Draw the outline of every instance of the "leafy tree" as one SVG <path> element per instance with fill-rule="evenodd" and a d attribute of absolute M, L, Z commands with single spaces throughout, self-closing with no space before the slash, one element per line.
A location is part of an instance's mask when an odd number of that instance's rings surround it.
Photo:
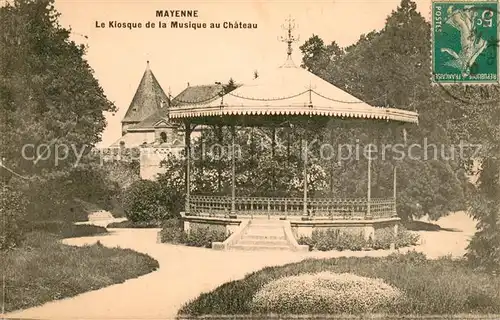
<path fill-rule="evenodd" d="M 0 209 L 0 250 L 10 249 L 18 245 L 22 237 L 22 231 L 21 227 L 24 222 L 25 224 L 25 211 L 26 201 L 22 193 L 17 191 L 10 186 L 4 185 L 0 187 L 0 202 L 1 200 Z"/>
<path fill-rule="evenodd" d="M 300 66 L 311 72 L 317 74 L 321 74 L 326 67 L 331 63 L 337 61 L 343 54 L 343 50 L 338 46 L 336 42 L 333 42 L 329 45 L 325 45 L 322 39 L 316 35 L 312 35 L 300 48 L 303 55 L 303 62 Z"/>
<path fill-rule="evenodd" d="M 162 219 L 167 219 L 179 217 L 180 212 L 184 210 L 185 200 L 185 182 L 184 178 L 185 162 L 177 157 L 170 156 L 161 164 L 167 169 L 163 174 L 159 174 L 157 180 L 160 187 L 160 195 L 166 210 L 165 215 Z"/>
<path fill-rule="evenodd" d="M 315 63 L 320 62 L 324 49 L 323 41 L 317 36 L 309 39 L 303 47 L 305 67 L 337 86 L 372 105 L 383 107 L 396 107 L 419 112 L 420 122 L 418 126 L 407 126 L 407 146 L 414 143 L 422 145 L 425 138 L 429 144 L 440 146 L 449 146 L 452 142 L 450 135 L 450 122 L 441 120 L 449 118 L 454 109 L 454 102 L 449 100 L 441 88 L 431 86 L 429 73 L 430 67 L 429 61 L 430 25 L 416 10 L 416 5 L 413 1 L 403 0 L 398 8 L 387 18 L 385 28 L 362 35 L 357 43 L 345 49 L 345 53 L 329 64 L 320 72 L 315 70 Z M 407 218 L 428 214 L 434 218 L 465 207 L 464 196 L 465 173 L 460 169 L 460 159 L 429 161 L 413 161 L 405 159 L 399 163 L 394 161 L 385 163 L 378 161 L 373 164 L 373 193 L 387 197 L 392 187 L 392 166 L 397 165 L 399 174 L 398 185 L 398 212 L 402 217 Z M 405 143 L 399 138 L 401 131 L 397 133 L 388 126 L 381 126 L 372 122 L 367 122 L 349 130 L 351 136 L 358 137 L 361 143 L 373 142 L 386 144 Z M 343 192 L 366 192 L 362 185 L 366 183 L 366 165 L 359 164 L 358 168 L 345 168 L 333 175 L 339 181 L 337 185 L 345 184 L 347 180 L 351 186 Z M 345 128 L 333 129 L 335 136 L 342 137 L 341 133 Z M 344 137 L 337 140 L 352 143 L 352 139 Z M 356 170 L 359 176 L 349 171 Z"/>
<path fill-rule="evenodd" d="M 117 111 L 115 107 L 106 97 L 94 76 L 93 71 L 84 57 L 86 50 L 85 46 L 77 44 L 69 38 L 71 31 L 60 26 L 58 22 L 59 13 L 54 9 L 53 0 L 15 0 L 0 8 L 0 108 L 1 112 L 0 129 L 1 136 L 0 145 L 4 165 L 24 177 L 16 187 L 25 194 L 31 202 L 28 207 L 30 213 L 36 214 L 39 208 L 47 208 L 46 212 L 57 211 L 69 204 L 73 196 L 67 190 L 77 190 L 78 180 L 71 178 L 76 163 L 89 162 L 85 157 L 93 146 L 97 143 L 106 124 L 103 112 Z M 3 182 L 13 185 L 11 177 Z"/>
<path fill-rule="evenodd" d="M 463 165 L 470 173 L 474 173 L 474 167 L 470 163 L 476 163 L 478 176 L 477 187 L 469 198 L 470 213 L 478 222 L 477 231 L 469 244 L 466 256 L 473 266 L 492 271 L 500 272 L 500 140 L 500 85 L 484 87 L 460 86 L 448 88 L 446 92 L 449 98 L 454 100 L 456 105 L 454 112 L 455 117 L 449 121 L 452 125 L 451 136 L 454 141 L 465 140 L 470 143 L 481 146 L 480 154 L 467 154 Z"/>

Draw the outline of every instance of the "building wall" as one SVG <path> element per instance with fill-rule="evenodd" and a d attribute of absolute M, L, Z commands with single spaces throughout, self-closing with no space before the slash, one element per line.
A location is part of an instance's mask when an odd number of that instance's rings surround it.
<path fill-rule="evenodd" d="M 132 126 L 133 125 L 137 124 L 139 122 L 135 122 L 131 123 L 122 123 L 122 135 L 125 135 L 127 132 L 128 128 Z"/>
<path fill-rule="evenodd" d="M 162 160 L 166 159 L 170 154 L 174 156 L 179 156 L 184 148 L 141 148 L 140 165 L 140 175 L 142 179 L 155 180 L 157 177 L 157 175 L 165 172 L 165 168 L 160 166 Z"/>
<path fill-rule="evenodd" d="M 176 140 L 178 140 L 182 143 L 184 143 L 184 132 L 180 131 L 175 128 L 161 127 L 157 127 L 159 128 L 155 128 L 155 133 L 154 131 L 155 137 L 155 141 L 160 142 L 162 141 L 161 136 L 161 132 L 165 132 L 167 136 L 167 143 L 171 143 Z"/>
<path fill-rule="evenodd" d="M 125 147 L 129 148 L 136 147 L 142 145 L 144 141 L 145 142 L 149 144 L 155 141 L 155 132 L 151 131 L 143 131 L 145 132 L 137 131 L 139 132 L 134 131 L 130 132 L 130 130 L 127 134 L 128 138 L 127 140 L 129 141 L 133 141 L 133 146 L 131 143 L 127 144 L 126 142 Z"/>

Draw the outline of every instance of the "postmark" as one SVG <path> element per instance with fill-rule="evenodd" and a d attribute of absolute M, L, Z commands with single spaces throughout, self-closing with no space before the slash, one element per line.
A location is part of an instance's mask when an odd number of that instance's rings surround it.
<path fill-rule="evenodd" d="M 500 71 L 498 20 L 499 14 L 499 1 L 473 1 L 449 0 L 447 1 L 432 1 L 431 21 L 432 25 L 432 82 L 436 84 L 498 84 Z"/>

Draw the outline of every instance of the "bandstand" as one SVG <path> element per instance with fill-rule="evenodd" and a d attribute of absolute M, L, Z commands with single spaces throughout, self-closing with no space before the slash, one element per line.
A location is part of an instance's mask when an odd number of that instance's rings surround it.
<path fill-rule="evenodd" d="M 264 73 L 254 80 L 215 100 L 203 105 L 187 105 L 171 108 L 169 118 L 185 125 L 186 171 L 186 197 L 185 212 L 182 213 L 186 231 L 196 225 L 223 225 L 232 235 L 225 244 L 218 244 L 224 249 L 236 244 L 252 221 L 265 220 L 284 221 L 286 238 L 308 235 L 316 228 L 344 228 L 361 230 L 368 237 L 374 237 L 378 228 L 393 228 L 397 233 L 396 192 L 389 198 L 371 198 L 370 165 L 369 160 L 367 195 L 362 198 L 311 198 L 308 193 L 307 179 L 308 175 L 307 152 L 303 152 L 303 196 L 298 198 L 250 197 L 238 194 L 235 173 L 235 134 L 239 127 L 269 127 L 278 128 L 285 123 L 296 127 L 323 126 L 327 124 L 340 125 L 347 120 L 356 120 L 360 126 L 368 121 L 398 127 L 405 124 L 418 124 L 418 113 L 394 108 L 374 107 L 349 94 L 302 68 L 295 65 L 291 58 L 293 38 L 289 27 L 288 38 L 284 39 L 288 43 L 287 58 L 285 63 L 269 73 Z M 191 194 L 191 141 L 190 134 L 197 125 L 229 126 L 232 136 L 231 147 L 233 156 L 231 162 L 231 196 L 216 196 Z M 292 244 L 296 244 L 295 239 L 289 239 Z"/>

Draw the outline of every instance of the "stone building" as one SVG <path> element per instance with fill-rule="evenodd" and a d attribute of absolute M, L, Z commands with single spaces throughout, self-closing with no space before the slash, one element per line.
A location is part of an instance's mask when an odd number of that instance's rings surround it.
<path fill-rule="evenodd" d="M 142 179 L 154 179 L 158 173 L 162 173 L 160 162 L 170 154 L 178 154 L 184 149 L 184 128 L 177 123 L 172 123 L 169 118 L 170 109 L 183 105 L 202 104 L 216 100 L 223 92 L 224 86 L 220 84 L 187 86 L 183 91 L 173 98 L 164 91 L 154 75 L 148 63 L 134 96 L 122 121 L 122 136 L 110 146 L 111 149 L 124 148 L 139 148 L 141 154 L 140 159 L 141 175 Z M 201 126 L 196 131 L 192 133 L 191 138 L 196 139 L 201 135 Z"/>

